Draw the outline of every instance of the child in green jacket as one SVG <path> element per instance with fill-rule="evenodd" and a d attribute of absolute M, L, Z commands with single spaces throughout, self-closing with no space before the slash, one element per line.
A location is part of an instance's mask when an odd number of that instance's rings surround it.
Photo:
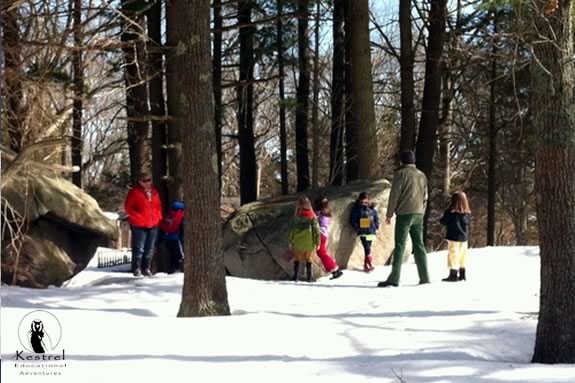
<path fill-rule="evenodd" d="M 297 281 L 298 279 L 300 262 L 306 262 L 306 280 L 311 283 L 312 273 L 312 258 L 314 251 L 320 246 L 320 229 L 317 217 L 313 211 L 310 200 L 306 197 L 300 197 L 297 202 L 295 215 L 289 235 L 289 245 L 294 255 L 294 274 L 292 280 Z"/>

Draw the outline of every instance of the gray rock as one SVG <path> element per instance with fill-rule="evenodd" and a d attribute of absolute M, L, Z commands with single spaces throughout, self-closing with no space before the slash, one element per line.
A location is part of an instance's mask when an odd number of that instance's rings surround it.
<path fill-rule="evenodd" d="M 20 240 L 14 241 L 7 230 L 3 230 L 2 245 L 2 282 L 10 284 L 14 283 L 21 286 L 42 288 L 51 285 L 59 286 L 85 268 L 95 253 L 97 247 L 107 245 L 109 239 L 117 239 L 118 233 L 116 223 L 105 216 L 94 199 L 71 183 L 48 173 L 36 170 L 28 173 L 15 176 L 2 190 L 3 220 L 7 217 L 13 229 L 22 222 Z M 7 207 L 11 207 L 16 214 L 10 213 Z"/>
<path fill-rule="evenodd" d="M 288 234 L 291 221 L 295 211 L 295 202 L 300 195 L 306 195 L 312 200 L 319 195 L 325 196 L 330 200 L 333 211 L 328 240 L 328 250 L 342 269 L 363 270 L 364 251 L 360 241 L 349 224 L 349 215 L 359 193 L 363 191 L 368 192 L 378 211 L 381 222 L 377 237 L 373 244 L 372 253 L 374 257 L 374 265 L 384 265 L 393 252 L 393 225 L 384 225 L 385 213 L 391 184 L 387 180 L 370 181 L 354 182 L 342 187 L 331 187 L 320 190 L 262 200 L 242 206 L 224 226 L 224 252 L 226 268 L 231 275 L 240 277 L 271 280 L 288 279 L 292 274 L 293 263 L 289 257 L 288 246 Z M 326 275 L 319 258 L 315 257 L 314 273 L 316 277 Z M 410 247 L 405 254 L 410 252 Z"/>

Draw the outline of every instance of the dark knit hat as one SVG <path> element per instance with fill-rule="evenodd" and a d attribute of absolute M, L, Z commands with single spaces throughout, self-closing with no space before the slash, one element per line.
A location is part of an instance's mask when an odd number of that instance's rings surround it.
<path fill-rule="evenodd" d="M 415 158 L 415 154 L 412 150 L 406 149 L 407 150 L 403 150 L 400 154 L 400 160 L 402 164 L 415 164 L 416 160 Z"/>

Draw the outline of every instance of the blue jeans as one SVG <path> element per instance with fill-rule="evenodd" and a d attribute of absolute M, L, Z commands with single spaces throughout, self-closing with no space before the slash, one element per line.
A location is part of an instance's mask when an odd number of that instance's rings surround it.
<path fill-rule="evenodd" d="M 138 269 L 145 270 L 150 268 L 151 260 L 154 254 L 155 243 L 157 236 L 158 228 L 144 228 L 131 226 L 132 240 L 132 271 Z"/>

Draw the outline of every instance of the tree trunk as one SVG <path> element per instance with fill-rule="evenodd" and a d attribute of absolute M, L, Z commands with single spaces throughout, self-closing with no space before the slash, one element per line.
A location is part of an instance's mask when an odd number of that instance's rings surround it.
<path fill-rule="evenodd" d="M 411 6 L 412 0 L 400 0 L 399 7 L 399 16 L 400 38 L 401 49 L 400 56 L 401 82 L 401 121 L 400 150 L 414 150 L 416 141 L 415 118 L 415 109 L 414 102 L 415 98 L 414 81 L 414 59 L 411 16 Z"/>
<path fill-rule="evenodd" d="M 496 171 L 497 155 L 497 140 L 496 111 L 496 94 L 497 62 L 496 58 L 497 50 L 497 46 L 495 41 L 497 30 L 497 16 L 494 11 L 493 20 L 493 45 L 492 50 L 493 56 L 491 64 L 490 98 L 489 113 L 489 148 L 488 171 L 488 185 L 487 224 L 487 246 L 496 246 L 495 236 L 496 228 L 496 207 L 497 185 Z"/>
<path fill-rule="evenodd" d="M 441 95 L 441 60 L 443 51 L 447 8 L 447 0 L 431 0 L 431 6 L 429 14 L 428 41 L 426 55 L 425 76 L 421 115 L 416 149 L 417 157 L 417 167 L 424 172 L 428 179 L 431 179 L 433 167 L 433 160 L 437 139 L 437 131 L 439 124 L 439 115 Z"/>
<path fill-rule="evenodd" d="M 10 149 L 17 153 L 21 150 L 22 146 L 23 133 L 22 114 L 22 107 L 21 103 L 23 98 L 22 83 L 22 76 L 20 32 L 18 28 L 19 8 L 16 4 L 16 0 L 5 0 L 1 2 L 1 14 L 0 21 L 3 33 L 4 63 L 4 74 L 5 88 L 3 100 Z"/>
<path fill-rule="evenodd" d="M 314 52 L 313 71 L 314 75 L 313 90 L 312 121 L 312 143 L 313 147 L 312 162 L 312 182 L 313 188 L 317 188 L 319 185 L 319 158 L 320 142 L 319 111 L 319 92 L 320 84 L 319 61 L 320 29 L 321 6 L 321 2 L 317 0 L 316 7 L 316 21 L 314 31 Z"/>
<path fill-rule="evenodd" d="M 215 125 L 216 142 L 218 169 L 218 178 L 221 191 L 222 177 L 222 159 L 223 155 L 222 150 L 223 109 L 222 88 L 222 31 L 221 29 L 223 25 L 222 10 L 222 0 L 213 0 L 213 20 L 214 24 L 213 41 L 213 57 L 212 61 L 213 73 L 213 85 L 215 109 L 214 115 Z"/>
<path fill-rule="evenodd" d="M 178 62 L 179 54 L 178 47 L 182 44 L 186 44 L 181 33 L 181 29 L 172 27 L 172 23 L 178 23 L 180 17 L 176 3 L 169 1 L 166 4 L 166 20 L 167 44 L 170 48 L 166 63 L 167 100 L 168 114 L 172 118 L 180 112 L 181 102 L 178 98 L 180 95 L 180 88 L 182 84 Z M 181 165 L 183 159 L 182 148 L 183 148 L 182 137 L 183 133 L 179 125 L 174 120 L 170 120 L 167 129 L 167 135 L 168 149 L 167 153 L 168 165 L 168 180 L 169 200 L 181 200 L 184 198 L 183 177 L 183 169 Z"/>
<path fill-rule="evenodd" d="M 141 70 L 144 66 L 145 59 L 143 30 L 145 30 L 144 19 L 142 12 L 145 6 L 143 0 L 122 0 L 122 11 L 125 17 L 124 28 L 121 39 L 124 45 L 125 67 L 126 101 L 127 127 L 131 177 L 134 184 L 141 171 L 145 169 L 148 164 L 149 153 L 147 143 L 149 132 L 149 125 L 146 119 L 148 115 L 148 97 L 145 74 Z"/>
<path fill-rule="evenodd" d="M 345 83 L 344 87 L 345 97 L 345 151 L 346 173 L 346 182 L 350 182 L 359 178 L 358 158 L 357 148 L 358 144 L 357 119 L 355 113 L 353 88 L 352 53 L 352 30 L 351 11 L 353 0 L 344 0 L 344 19 L 345 47 L 344 51 L 345 55 Z"/>
<path fill-rule="evenodd" d="M 333 59 L 332 78 L 331 101 L 331 110 L 332 114 L 331 118 L 330 151 L 330 183 L 333 185 L 342 185 L 344 170 L 343 153 L 345 121 L 345 102 L 344 98 L 345 80 L 345 47 L 344 24 L 344 0 L 334 0 L 333 10 Z"/>
<path fill-rule="evenodd" d="M 375 117 L 372 74 L 371 69 L 371 52 L 369 28 L 369 0 L 354 0 L 351 5 L 351 14 L 350 19 L 351 25 L 350 46 L 352 81 L 353 112 L 357 122 L 357 139 L 355 143 L 357 156 L 358 174 L 359 179 L 377 179 L 380 175 L 378 159 L 378 149 L 376 135 Z"/>
<path fill-rule="evenodd" d="M 162 45 L 161 39 L 162 27 L 162 4 L 161 0 L 155 0 L 148 10 L 147 18 L 148 36 L 149 45 L 148 50 L 149 65 L 151 76 L 149 84 L 150 111 L 152 116 L 162 118 L 166 117 L 166 110 L 164 96 L 163 77 L 164 79 Z M 170 202 L 168 196 L 168 186 L 166 180 L 168 171 L 167 166 L 167 154 L 165 148 L 167 144 L 167 127 L 165 122 L 152 119 L 152 138 L 151 142 L 152 160 L 152 176 L 154 185 L 158 192 L 163 205 L 164 211 L 167 211 Z"/>
<path fill-rule="evenodd" d="M 77 166 L 79 170 L 71 174 L 73 184 L 80 188 L 82 187 L 82 151 L 83 147 L 82 134 L 83 98 L 84 85 L 84 81 L 82 57 L 82 14 L 82 0 L 74 0 L 73 19 L 74 44 L 76 48 L 72 54 L 73 72 L 73 90 L 74 94 L 72 122 L 71 157 L 72 166 Z"/>
<path fill-rule="evenodd" d="M 308 29 L 309 5 L 309 0 L 298 0 L 298 43 L 299 65 L 299 76 L 296 94 L 296 115 L 295 126 L 296 148 L 297 186 L 297 191 L 303 191 L 309 189 L 310 184 L 309 169 L 308 128 L 308 111 L 310 87 L 310 75 L 308 59 L 309 43 Z"/>
<path fill-rule="evenodd" d="M 253 87 L 254 73 L 254 48 L 253 44 L 255 29 L 252 25 L 240 29 L 239 33 L 240 47 L 239 78 L 240 82 L 237 88 L 238 108 L 238 127 L 240 162 L 240 194 L 241 204 L 247 203 L 257 200 L 257 166 L 255 150 L 254 125 L 253 111 L 254 103 Z M 238 23 L 241 25 L 246 25 L 251 23 L 252 0 L 240 0 L 238 6 Z"/>
<path fill-rule="evenodd" d="M 280 160 L 281 182 L 282 194 L 287 195 L 289 192 L 288 168 L 287 153 L 287 128 L 286 117 L 285 94 L 285 78 L 283 43 L 283 22 L 282 18 L 283 14 L 283 0 L 278 0 L 277 3 L 278 14 L 277 27 L 277 44 L 279 80 L 279 115 L 280 137 Z"/>
<path fill-rule="evenodd" d="M 172 0 L 171 5 L 173 12 L 169 27 L 180 39 L 178 54 L 171 57 L 178 69 L 179 85 L 175 91 L 179 105 L 173 116 L 175 126 L 183 133 L 183 145 L 187 148 L 194 148 L 183 152 L 186 174 L 184 178 L 184 186 L 187 217 L 193 218 L 186 221 L 184 238 L 186 255 L 182 299 L 178 315 L 180 317 L 229 315 L 230 311 L 227 296 L 222 245 L 222 233 L 219 213 L 220 199 L 218 176 L 218 168 L 214 162 L 217 152 L 214 125 L 214 109 L 211 76 L 210 39 L 210 0 Z"/>
<path fill-rule="evenodd" d="M 541 268 L 540 308 L 533 359 L 533 363 L 575 363 L 575 327 L 572 322 L 575 317 L 575 205 L 573 198 L 575 191 L 575 107 L 572 100 L 575 89 L 575 72 L 573 30 L 573 10 L 571 1 L 565 0 L 558 3 L 558 8 L 549 15 L 536 15 L 536 23 L 532 24 L 538 42 L 532 46 L 537 61 L 532 62 L 532 110 L 536 130 L 536 188 Z M 537 5 L 543 9 L 547 1 L 538 1 Z"/>
<path fill-rule="evenodd" d="M 441 189 L 446 196 L 450 193 L 451 177 L 451 162 L 450 160 L 451 144 L 452 105 L 454 97 L 454 86 L 451 69 L 445 66 L 443 77 L 443 87 L 444 91 L 442 101 L 442 115 L 440 119 L 439 130 L 439 161 L 441 168 Z"/>

